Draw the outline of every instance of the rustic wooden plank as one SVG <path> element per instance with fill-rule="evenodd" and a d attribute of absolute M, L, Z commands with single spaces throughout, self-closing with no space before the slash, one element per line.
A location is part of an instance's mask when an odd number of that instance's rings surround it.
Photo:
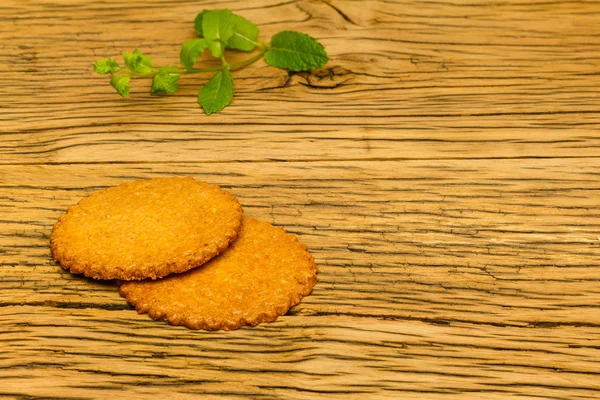
<path fill-rule="evenodd" d="M 265 38 L 282 29 L 297 29 L 322 39 L 333 59 L 322 72 L 291 75 L 261 63 L 235 73 L 237 95 L 232 105 L 221 114 L 205 118 L 195 101 L 195 94 L 207 75 L 182 80 L 182 90 L 174 96 L 155 98 L 146 93 L 150 82 L 136 82 L 136 92 L 128 99 L 119 99 L 105 79 L 90 71 L 93 61 L 140 47 L 162 65 L 177 62 L 180 43 L 193 37 L 191 19 L 201 8 L 215 5 L 177 0 L 166 5 L 110 0 L 100 3 L 7 1 L 1 9 L 0 50 L 1 163 L 116 161 L 336 160 L 410 158 L 553 157 L 598 156 L 600 119 L 599 64 L 600 8 L 597 2 L 579 1 L 472 3 L 437 1 L 296 1 L 226 2 L 226 6 L 258 23 Z"/>
<path fill-rule="evenodd" d="M 0 285 L 0 305 L 51 305 L 67 308 L 76 303 L 107 309 L 126 307 L 111 285 L 95 284 L 61 271 L 51 260 L 47 239 L 55 221 L 67 207 L 93 191 L 133 179 L 172 175 L 188 175 L 224 186 L 240 199 L 248 215 L 268 220 L 298 234 L 315 256 L 320 269 L 316 291 L 292 312 L 299 315 L 340 315 L 428 321 L 439 323 L 463 322 L 508 326 L 600 326 L 599 299 L 600 212 L 598 200 L 600 165 L 592 159 L 419 161 L 322 163 L 124 164 L 2 166 L 0 182 L 0 261 L 4 272 Z"/>
<path fill-rule="evenodd" d="M 430 0 L 306 1 L 152 2 L 5 1 L 0 4 L 0 368 L 0 397 L 19 399 L 163 398 L 170 399 L 220 398 L 461 399 L 598 399 L 598 367 L 600 360 L 600 237 L 599 184 L 600 112 L 599 76 L 600 5 L 597 1 L 571 0 L 494 2 Z M 314 293 L 276 322 L 233 332 L 196 332 L 139 316 L 118 294 L 115 285 L 72 276 L 52 262 L 48 244 L 50 228 L 66 207 L 92 192 L 130 179 L 186 174 L 224 186 L 241 199 L 247 214 L 270 221 L 299 235 L 315 256 L 321 272 Z M 177 61 L 180 43 L 193 37 L 191 19 L 201 9 L 227 6 L 260 25 L 263 38 L 283 29 L 298 29 L 321 39 L 332 59 L 324 69 L 311 74 L 288 74 L 260 63 L 235 73 L 237 95 L 232 105 L 221 114 L 206 118 L 195 103 L 195 93 L 208 76 L 185 79 L 177 95 L 157 99 L 146 94 L 150 82 L 137 82 L 131 99 L 120 100 L 104 80 L 91 72 L 91 62 L 139 47 L 162 65 Z"/>
<path fill-rule="evenodd" d="M 50 307 L 15 306 L 4 310 L 0 317 L 0 338 L 5 344 L 1 350 L 0 367 L 3 375 L 0 395 L 55 397 L 58 393 L 64 399 L 123 397 L 150 398 L 225 398 L 295 399 L 322 398 L 356 399 L 371 398 L 391 399 L 423 397 L 434 399 L 459 399 L 467 397 L 487 399 L 524 398 L 563 399 L 595 399 L 599 391 L 597 366 L 600 361 L 600 343 L 596 328 L 574 327 L 556 329 L 546 328 L 537 329 L 456 324 L 440 325 L 406 321 L 386 321 L 373 318 L 297 316 L 284 317 L 275 323 L 224 334 L 189 330 L 153 322 L 131 310 L 75 309 L 68 312 Z"/>

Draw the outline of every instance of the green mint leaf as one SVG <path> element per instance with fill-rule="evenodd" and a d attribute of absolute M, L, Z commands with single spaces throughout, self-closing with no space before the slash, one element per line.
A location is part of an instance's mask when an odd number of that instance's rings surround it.
<path fill-rule="evenodd" d="M 239 15 L 233 14 L 234 24 L 234 32 L 228 42 L 227 46 L 228 48 L 240 50 L 248 52 L 253 50 L 257 39 L 259 35 L 259 30 L 257 26 Z"/>
<path fill-rule="evenodd" d="M 110 81 L 111 86 L 116 89 L 119 95 L 123 97 L 127 97 L 129 95 L 131 88 L 129 85 L 130 77 L 128 76 L 116 75 L 118 76 L 113 76 Z"/>
<path fill-rule="evenodd" d="M 93 67 L 96 73 L 101 74 L 112 74 L 118 70 L 120 69 L 120 67 L 118 63 L 110 58 L 109 58 L 105 60 L 97 60 Z"/>
<path fill-rule="evenodd" d="M 265 54 L 264 58 L 269 65 L 292 71 L 309 71 L 322 66 L 328 61 L 328 57 L 324 48 L 317 40 L 303 33 L 292 31 L 282 31 L 272 37 L 270 48 Z"/>
<path fill-rule="evenodd" d="M 180 71 L 178 67 L 170 67 L 169 66 L 160 68 L 158 74 L 153 77 L 151 89 L 151 95 L 159 95 L 170 94 L 176 92 L 179 88 L 178 83 L 177 83 L 180 76 Z"/>
<path fill-rule="evenodd" d="M 198 36 L 203 37 L 203 30 L 202 26 L 204 14 L 205 14 L 206 10 L 203 10 L 201 13 L 197 14 L 197 15 L 194 21 L 194 27 L 196 32 Z"/>
<path fill-rule="evenodd" d="M 232 12 L 226 8 L 222 10 L 207 10 L 203 11 L 202 24 L 202 30 L 203 36 L 209 43 L 209 48 L 213 56 L 219 58 L 222 56 L 223 52 L 234 32 L 234 18 Z"/>
<path fill-rule="evenodd" d="M 192 69 L 194 64 L 198 58 L 208 46 L 207 40 L 203 39 L 194 39 L 187 42 L 183 43 L 182 48 L 180 52 L 180 60 L 181 64 L 185 66 L 187 70 Z"/>
<path fill-rule="evenodd" d="M 246 51 L 251 51 L 255 48 L 255 43 L 259 35 L 259 29 L 253 23 L 238 15 L 232 13 L 233 23 L 233 34 L 230 38 L 226 47 L 228 48 Z M 203 20 L 208 10 L 204 10 L 195 17 L 194 24 L 195 31 L 199 37 L 204 37 Z M 216 49 L 213 53 L 222 54 L 222 47 L 219 43 L 212 46 Z M 229 10 L 220 10 L 224 12 Z M 209 39 L 212 41 L 215 39 Z"/>
<path fill-rule="evenodd" d="M 219 41 L 208 41 L 208 47 L 213 57 L 220 58 L 223 54 L 223 53 L 225 46 Z"/>
<path fill-rule="evenodd" d="M 125 62 L 126 67 L 133 72 L 141 74 L 148 74 L 152 72 L 153 68 L 152 69 L 153 64 L 152 60 L 147 56 L 142 53 L 137 49 L 130 53 L 123 53 L 123 57 Z"/>
<path fill-rule="evenodd" d="M 232 99 L 234 91 L 234 87 L 232 75 L 228 69 L 224 69 L 223 71 L 216 73 L 204 87 L 200 91 L 198 97 L 198 101 L 204 110 L 205 114 L 208 115 L 220 111 L 230 103 Z"/>

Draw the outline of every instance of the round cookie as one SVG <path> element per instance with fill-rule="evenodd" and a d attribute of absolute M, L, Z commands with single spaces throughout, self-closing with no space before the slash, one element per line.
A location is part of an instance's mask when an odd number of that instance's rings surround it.
<path fill-rule="evenodd" d="M 182 274 L 172 275 L 163 279 L 152 281 L 125 282 L 120 287 L 120 294 L 141 313 L 148 313 L 152 319 L 167 319 L 172 325 L 184 325 L 192 329 L 223 330 L 233 330 L 245 325 L 254 326 L 262 322 L 271 322 L 287 312 L 290 307 L 300 302 L 302 297 L 310 294 L 315 283 L 317 268 L 312 257 L 304 244 L 300 243 L 294 235 L 288 234 L 281 228 L 250 218 L 244 218 L 242 229 L 237 240 L 226 251 L 203 266 Z"/>
<path fill-rule="evenodd" d="M 236 238 L 241 228 L 243 215 L 242 207 L 234 197 L 217 186 L 189 178 L 172 177 L 128 182 L 93 194 L 71 207 L 57 221 L 51 235 L 51 249 L 55 260 L 71 272 L 98 279 L 136 280 L 149 278 L 156 279 L 172 273 L 180 273 L 203 264 L 226 249 Z"/>

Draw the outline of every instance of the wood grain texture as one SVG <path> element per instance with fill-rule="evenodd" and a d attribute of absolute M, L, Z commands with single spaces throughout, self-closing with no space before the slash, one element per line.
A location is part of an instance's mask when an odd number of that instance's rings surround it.
<path fill-rule="evenodd" d="M 0 336 L 0 398 L 21 399 L 221 399 L 226 398 L 285 399 L 596 399 L 600 397 L 600 92 L 600 2 L 563 0 L 467 1 L 307 1 L 147 2 L 21 1 L 7 0 L 0 4 Z M 52 262 L 48 240 L 53 225 L 66 208 L 94 191 L 134 179 L 186 174 L 220 185 L 238 197 L 247 214 L 283 226 L 307 244 L 320 269 L 314 293 L 276 322 L 230 332 L 192 331 L 140 316 L 120 297 L 113 282 L 99 282 L 71 275 Z M 258 63 L 235 73 L 236 98 L 223 113 L 205 117 L 195 101 L 196 92 L 209 76 L 185 77 L 176 96 L 151 97 L 148 82 L 137 80 L 131 98 L 121 100 L 104 79 L 91 72 L 92 62 L 138 48 L 163 65 L 177 61 L 180 43 L 193 37 L 192 18 L 202 8 L 228 7 L 260 25 L 262 39 L 284 29 L 296 29 L 320 38 L 332 59 L 320 72 L 291 74 Z"/>
<path fill-rule="evenodd" d="M 181 78 L 181 91 L 169 97 L 151 97 L 148 80 L 135 80 L 131 98 L 121 100 L 104 77 L 94 74 L 90 65 L 97 59 L 116 56 L 139 47 L 161 65 L 177 63 L 181 43 L 195 36 L 191 21 L 198 10 L 212 5 L 206 2 L 170 2 L 171 6 L 110 0 L 105 2 L 3 2 L 0 40 L 4 44 L 0 54 L 1 162 L 163 161 L 310 160 L 403 158 L 599 156 L 599 117 L 600 13 L 596 2 L 577 1 L 472 3 L 441 1 L 286 1 L 232 2 L 222 3 L 258 24 L 265 39 L 285 28 L 305 31 L 323 41 L 332 59 L 323 70 L 310 74 L 289 74 L 260 62 L 235 73 L 236 95 L 232 105 L 221 114 L 206 119 L 196 103 L 196 94 L 209 75 Z"/>
<path fill-rule="evenodd" d="M 564 389 L 577 398 L 594 398 L 598 393 L 596 364 L 600 361 L 600 325 L 598 271 L 600 212 L 597 198 L 600 168 L 595 159 L 555 160 L 486 160 L 290 163 L 3 166 L 0 184 L 5 232 L 0 238 L 4 275 L 0 283 L 0 305 L 7 313 L 5 337 L 16 347 L 7 359 L 11 372 L 33 368 L 42 375 L 30 378 L 43 383 L 46 375 L 61 376 L 60 385 L 24 393 L 46 395 L 65 386 L 84 393 L 75 383 L 105 374 L 107 395 L 129 380 L 154 387 L 147 395 L 168 387 L 176 393 L 220 393 L 228 395 L 309 397 L 317 393 L 338 397 L 374 393 L 383 398 L 399 398 L 421 390 L 423 396 L 484 391 L 494 399 L 508 394 L 561 396 Z M 319 282 L 312 295 L 273 325 L 214 336 L 191 345 L 196 357 L 184 350 L 203 333 L 191 333 L 140 317 L 120 298 L 114 285 L 89 281 L 66 273 L 52 263 L 47 243 L 52 225 L 66 207 L 92 191 L 129 180 L 176 174 L 220 183 L 240 199 L 248 215 L 268 220 L 298 234 L 315 256 L 320 269 Z M 157 362 L 150 353 L 142 356 L 148 369 L 129 376 L 130 346 L 144 345 L 161 354 Z M 24 359 L 36 364 L 55 352 L 63 359 L 38 368 L 22 364 Z M 109 357 L 95 340 L 122 344 Z M 238 392 L 225 392 L 220 382 L 244 381 Z M 430 337 L 408 337 L 396 330 L 427 330 Z M 187 341 L 164 345 L 163 339 L 183 334 Z M 199 382 L 183 377 L 194 368 L 201 368 Z M 261 352 L 264 364 L 246 365 Z M 24 380 L 18 372 L 8 381 L 15 385 Z M 37 328 L 40 315 L 55 315 Z M 95 338 L 94 331 L 109 332 L 109 338 Z M 32 343 L 13 330 L 30 332 Z M 273 374 L 273 378 L 254 377 L 257 371 Z M 48 325 L 59 330 L 46 339 Z M 135 333 L 137 324 L 143 327 L 141 340 Z M 501 337 L 504 344 L 495 343 L 488 335 Z M 560 376 L 568 385 L 551 383 Z M 445 343 L 456 335 L 460 343 Z M 417 346 L 419 356 L 407 351 Z M 85 336 L 74 343 L 71 335 Z"/>

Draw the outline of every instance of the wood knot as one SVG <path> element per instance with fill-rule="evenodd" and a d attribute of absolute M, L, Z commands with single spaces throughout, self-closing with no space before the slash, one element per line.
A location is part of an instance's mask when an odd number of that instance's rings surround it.
<path fill-rule="evenodd" d="M 307 78 L 307 86 L 315 88 L 335 88 L 341 86 L 350 79 L 351 71 L 338 66 L 334 66 L 329 68 L 323 68 L 312 71 Z"/>

